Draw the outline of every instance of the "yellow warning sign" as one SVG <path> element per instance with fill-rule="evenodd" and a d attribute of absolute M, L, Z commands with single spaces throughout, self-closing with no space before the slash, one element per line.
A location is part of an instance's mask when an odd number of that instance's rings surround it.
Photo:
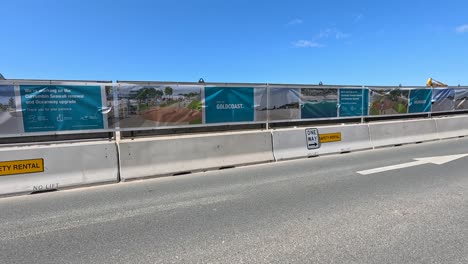
<path fill-rule="evenodd" d="M 43 159 L 31 159 L 29 160 L 4 161 L 0 161 L 0 176 L 5 176 L 9 175 L 22 174 L 42 172 L 44 171 L 44 163 Z"/>
<path fill-rule="evenodd" d="M 341 141 L 341 133 L 339 132 L 335 132 L 337 133 L 320 134 L 319 137 L 320 143 L 324 143 L 333 142 Z"/>

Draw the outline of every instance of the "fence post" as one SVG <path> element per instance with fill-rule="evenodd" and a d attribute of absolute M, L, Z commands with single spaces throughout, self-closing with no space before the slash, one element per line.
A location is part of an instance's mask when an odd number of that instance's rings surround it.
<path fill-rule="evenodd" d="M 365 100 L 364 91 L 368 89 L 363 86 L 362 87 L 362 100 L 361 117 L 361 123 L 364 123 L 364 112 Z M 368 106 L 369 102 L 368 102 L 366 107 L 368 108 Z M 369 97 L 368 95 L 368 99 L 369 101 Z M 369 93 L 368 90 L 367 92 Z"/>
<path fill-rule="evenodd" d="M 266 91 L 267 95 L 266 102 L 266 129 L 268 130 L 270 129 L 269 124 L 269 110 L 270 112 L 269 108 L 270 90 L 268 82 L 266 85 Z"/>

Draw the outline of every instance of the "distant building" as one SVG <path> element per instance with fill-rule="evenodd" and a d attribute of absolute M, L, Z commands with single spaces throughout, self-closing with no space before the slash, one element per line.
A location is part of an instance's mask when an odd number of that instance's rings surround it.
<path fill-rule="evenodd" d="M 0 80 L 6 80 L 2 74 L 0 72 Z"/>

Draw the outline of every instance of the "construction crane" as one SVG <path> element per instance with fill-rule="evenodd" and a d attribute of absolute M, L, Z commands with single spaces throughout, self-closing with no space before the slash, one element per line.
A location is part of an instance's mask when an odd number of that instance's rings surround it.
<path fill-rule="evenodd" d="M 434 79 L 430 78 L 426 81 L 426 87 L 447 87 L 448 85 Z"/>

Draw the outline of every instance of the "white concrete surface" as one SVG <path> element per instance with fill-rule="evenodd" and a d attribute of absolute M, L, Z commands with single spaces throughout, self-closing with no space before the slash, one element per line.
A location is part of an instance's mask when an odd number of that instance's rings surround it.
<path fill-rule="evenodd" d="M 412 120 L 398 121 L 376 122 L 368 123 L 369 126 L 371 141 L 374 147 L 380 147 L 421 142 L 430 141 L 439 139 L 437 133 L 436 124 L 433 119 L 425 119 L 423 120 Z"/>
<path fill-rule="evenodd" d="M 369 138 L 369 132 L 367 124 L 356 124 L 352 125 L 343 125 L 325 126 L 317 127 L 320 134 L 341 133 L 341 141 L 324 143 L 321 144 L 320 148 L 309 150 L 306 145 L 305 131 L 306 127 L 300 128 L 280 129 L 272 131 L 273 137 L 273 147 L 276 160 L 283 160 L 308 157 L 326 154 L 346 152 L 359 150 L 370 149 L 372 148 Z"/>
<path fill-rule="evenodd" d="M 273 161 L 271 133 L 267 131 L 250 131 L 248 132 L 237 132 L 159 137 L 124 140 L 120 141 L 121 161 L 121 180 L 154 176 L 166 175 L 224 167 L 269 162 Z"/>
<path fill-rule="evenodd" d="M 0 195 L 20 193 L 30 193 L 36 191 L 40 191 L 100 183 L 111 182 L 118 182 L 118 173 L 117 150 L 115 142 L 105 141 L 97 141 L 95 142 L 69 143 L 42 145 L 10 147 L 6 147 L 0 148 L 0 162 L 5 161 L 36 159 L 44 159 L 44 172 L 3 176 L 0 176 Z"/>

